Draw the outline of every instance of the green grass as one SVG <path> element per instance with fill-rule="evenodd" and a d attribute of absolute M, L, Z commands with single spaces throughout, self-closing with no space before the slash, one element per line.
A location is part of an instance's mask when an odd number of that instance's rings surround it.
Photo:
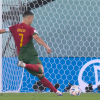
<path fill-rule="evenodd" d="M 95 93 L 82 94 L 79 96 L 71 96 L 71 95 L 67 93 L 63 93 L 63 96 L 56 96 L 56 94 L 52 93 L 1 93 L 0 96 L 0 100 L 100 100 L 100 94 L 95 94 L 97 93 L 93 94 Z"/>

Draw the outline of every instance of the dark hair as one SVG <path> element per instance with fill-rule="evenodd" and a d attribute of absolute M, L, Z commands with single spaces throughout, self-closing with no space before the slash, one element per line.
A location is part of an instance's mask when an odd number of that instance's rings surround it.
<path fill-rule="evenodd" d="M 29 15 L 33 15 L 31 16 L 35 15 L 31 12 L 29 11 L 27 11 L 23 13 L 23 17 L 25 17 Z"/>

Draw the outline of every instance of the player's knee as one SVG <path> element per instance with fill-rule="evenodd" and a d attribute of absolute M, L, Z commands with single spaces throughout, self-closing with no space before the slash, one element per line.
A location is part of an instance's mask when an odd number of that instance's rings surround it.
<path fill-rule="evenodd" d="M 44 70 L 42 70 L 42 75 L 44 72 Z"/>
<path fill-rule="evenodd" d="M 37 74 L 36 76 L 39 78 L 40 78 L 44 75 L 42 74 Z"/>
<path fill-rule="evenodd" d="M 44 69 L 42 65 L 41 64 L 37 64 L 37 67 L 38 65 L 41 69 L 42 71 L 42 75 L 44 73 Z"/>

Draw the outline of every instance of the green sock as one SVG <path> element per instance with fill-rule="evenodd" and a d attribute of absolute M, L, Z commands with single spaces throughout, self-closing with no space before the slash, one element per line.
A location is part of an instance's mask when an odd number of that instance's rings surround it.
<path fill-rule="evenodd" d="M 39 68 L 39 72 L 37 73 L 42 74 L 42 72 L 41 68 Z"/>

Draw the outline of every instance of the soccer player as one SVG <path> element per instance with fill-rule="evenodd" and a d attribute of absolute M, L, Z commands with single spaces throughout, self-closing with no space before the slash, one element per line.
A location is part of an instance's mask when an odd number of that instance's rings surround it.
<path fill-rule="evenodd" d="M 15 43 L 16 47 L 17 45 L 18 60 L 19 58 L 18 66 L 25 68 L 26 70 L 34 76 L 37 76 L 41 81 L 44 86 L 47 87 L 53 91 L 59 96 L 62 96 L 62 93 L 55 88 L 51 83 L 50 81 L 46 79 L 44 75 L 43 76 L 44 70 L 42 64 L 42 63 L 38 57 L 38 55 L 36 49 L 35 49 L 32 41 L 33 37 L 36 41 L 38 43 L 46 48 L 47 52 L 47 53 L 51 53 L 51 50 L 42 39 L 38 36 L 38 32 L 34 28 L 30 26 L 33 21 L 34 15 L 32 12 L 28 11 L 26 11 L 26 13 L 25 11 L 23 15 L 23 19 L 22 23 L 14 25 L 4 29 L 0 30 L 0 33 L 11 32 L 13 36 Z"/>

